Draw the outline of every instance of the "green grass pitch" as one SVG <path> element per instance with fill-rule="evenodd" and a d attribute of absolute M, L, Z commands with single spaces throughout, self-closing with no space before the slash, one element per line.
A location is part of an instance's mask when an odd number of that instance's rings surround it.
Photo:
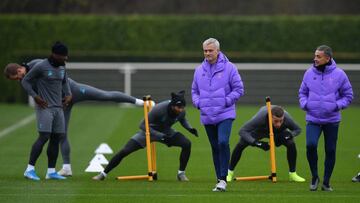
<path fill-rule="evenodd" d="M 161 144 L 157 144 L 158 181 L 150 182 L 142 180 L 134 181 L 118 181 L 114 178 L 120 175 L 143 175 L 147 174 L 146 151 L 142 150 L 138 151 L 124 159 L 118 167 L 110 173 L 107 179 L 101 182 L 96 182 L 90 179 L 97 173 L 84 173 L 89 161 L 93 158 L 95 150 L 101 142 L 107 142 L 116 153 L 138 129 L 139 122 L 143 116 L 142 108 L 126 108 L 113 105 L 80 105 L 74 107 L 70 124 L 69 137 L 71 144 L 71 157 L 74 176 L 64 181 L 50 181 L 45 179 L 47 160 L 45 147 L 36 165 L 37 174 L 43 179 L 39 182 L 34 182 L 23 178 L 23 173 L 27 164 L 30 148 L 37 136 L 34 121 L 10 133 L 0 137 L 0 202 L 197 202 L 313 202 L 360 202 L 360 183 L 352 183 L 351 179 L 360 169 L 360 159 L 356 157 L 360 152 L 360 127 L 359 123 L 360 107 L 352 106 L 341 113 L 343 117 L 340 127 L 337 150 L 337 159 L 331 182 L 335 192 L 310 192 L 308 188 L 310 177 L 310 172 L 306 158 L 305 141 L 305 113 L 295 106 L 286 108 L 304 130 L 296 139 L 298 153 L 297 166 L 297 173 L 306 178 L 306 183 L 296 183 L 288 182 L 288 168 L 286 158 L 286 151 L 284 147 L 276 148 L 277 176 L 278 182 L 262 181 L 232 182 L 228 184 L 228 190 L 223 193 L 215 193 L 211 191 L 215 184 L 215 175 L 211 157 L 210 146 L 204 130 L 199 121 L 199 112 L 191 107 L 187 108 L 187 117 L 191 124 L 199 130 L 200 137 L 196 138 L 184 130 L 180 125 L 176 123 L 175 128 L 183 132 L 192 142 L 192 152 L 186 173 L 191 182 L 182 183 L 176 180 L 180 148 L 169 148 Z M 234 172 L 237 176 L 270 175 L 269 154 L 255 148 L 249 147 L 244 152 L 242 157 Z M 33 109 L 25 106 L 0 104 L 0 132 L 23 118 L 33 113 Z M 239 138 L 237 133 L 242 124 L 247 120 L 257 111 L 258 107 L 240 105 L 233 126 L 230 144 L 231 151 Z M 324 148 L 323 143 L 323 137 L 321 137 L 318 150 L 319 154 L 319 173 L 323 175 Z M 56 167 L 61 168 L 62 160 L 60 155 Z M 105 155 L 108 160 L 113 156 Z"/>

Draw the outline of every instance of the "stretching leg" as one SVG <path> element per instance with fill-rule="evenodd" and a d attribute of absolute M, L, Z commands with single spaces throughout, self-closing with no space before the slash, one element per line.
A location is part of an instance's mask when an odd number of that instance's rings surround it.
<path fill-rule="evenodd" d="M 107 166 L 104 171 L 105 174 L 107 174 L 114 168 L 119 165 L 123 158 L 124 158 L 130 154 L 142 148 L 142 146 L 134 140 L 132 139 L 130 139 L 124 147 L 112 158 Z"/>
<path fill-rule="evenodd" d="M 235 168 L 241 157 L 243 151 L 249 144 L 245 141 L 242 139 L 240 139 L 240 140 L 235 147 L 232 153 L 230 162 L 229 166 L 229 170 L 234 171 Z"/>

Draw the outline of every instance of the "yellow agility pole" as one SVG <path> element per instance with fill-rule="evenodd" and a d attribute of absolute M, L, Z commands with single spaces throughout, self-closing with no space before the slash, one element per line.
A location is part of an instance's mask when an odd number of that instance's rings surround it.
<path fill-rule="evenodd" d="M 151 155 L 152 159 L 151 157 L 152 165 L 151 163 L 152 169 L 152 175 L 154 180 L 157 180 L 157 173 L 156 158 L 156 147 L 155 142 L 152 142 L 151 145 Z"/>
<path fill-rule="evenodd" d="M 270 152 L 270 159 L 271 175 L 269 176 L 254 176 L 242 177 L 238 177 L 234 178 L 234 180 L 241 181 L 250 181 L 259 180 L 270 179 L 274 184 L 276 181 L 276 169 L 275 154 L 275 150 L 274 137 L 272 121 L 271 104 L 271 102 L 270 97 L 266 97 L 266 105 L 268 113 L 269 131 Z"/>
<path fill-rule="evenodd" d="M 251 176 L 247 177 L 236 177 L 235 180 L 240 181 L 247 180 L 245 181 L 260 180 L 265 179 L 269 179 L 269 176 Z"/>
<path fill-rule="evenodd" d="M 151 148 L 151 153 L 150 151 L 151 157 L 151 168 L 152 176 L 154 180 L 157 180 L 157 173 L 156 156 L 156 147 L 155 142 L 153 142 L 150 144 Z M 148 105 L 147 103 L 148 108 L 148 112 L 150 111 L 152 107 L 151 98 L 149 97 L 147 101 Z M 150 139 L 150 131 L 149 133 L 149 141 Z M 149 130 L 149 127 L 148 128 Z"/>
<path fill-rule="evenodd" d="M 153 161 L 152 163 L 151 147 L 150 132 L 149 128 L 148 111 L 149 113 L 148 103 L 147 101 L 151 100 L 150 96 L 146 96 L 143 98 L 144 102 L 144 114 L 145 126 L 146 132 L 145 130 L 146 140 L 146 146 L 148 165 L 148 179 L 149 181 L 153 181 L 153 180 L 152 173 L 153 175 L 152 166 Z"/>
<path fill-rule="evenodd" d="M 266 97 L 266 104 L 268 112 L 269 131 L 270 152 L 270 160 L 271 170 L 271 174 L 270 179 L 271 177 L 272 182 L 276 182 L 276 170 L 275 153 L 275 147 L 274 138 L 272 116 L 271 105 L 271 101 L 270 97 Z"/>
<path fill-rule="evenodd" d="M 132 180 L 147 179 L 150 181 L 157 180 L 156 163 L 156 152 L 155 143 L 151 143 L 150 132 L 149 122 L 148 118 L 148 114 L 152 107 L 151 99 L 151 95 L 148 95 L 143 97 L 144 103 L 144 119 L 145 127 L 146 145 L 146 149 L 148 168 L 148 174 L 146 175 L 125 176 L 120 176 L 116 178 L 119 180 Z"/>
<path fill-rule="evenodd" d="M 117 179 L 120 180 L 136 180 L 145 179 L 149 179 L 149 175 L 136 175 L 132 176 L 118 176 Z"/>

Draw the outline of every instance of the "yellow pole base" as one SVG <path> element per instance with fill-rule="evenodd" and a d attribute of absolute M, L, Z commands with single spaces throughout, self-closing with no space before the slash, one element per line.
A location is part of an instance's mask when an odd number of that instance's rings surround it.
<path fill-rule="evenodd" d="M 236 177 L 235 180 L 238 181 L 251 181 L 258 180 L 269 179 L 269 176 L 251 176 L 247 177 Z"/>
<path fill-rule="evenodd" d="M 147 175 L 137 175 L 135 176 L 119 176 L 118 175 L 117 180 L 136 180 L 145 179 L 149 179 L 149 176 Z"/>

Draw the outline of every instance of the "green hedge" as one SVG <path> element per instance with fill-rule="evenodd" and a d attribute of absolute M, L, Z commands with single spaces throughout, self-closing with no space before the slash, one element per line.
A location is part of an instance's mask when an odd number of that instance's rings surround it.
<path fill-rule="evenodd" d="M 196 16 L 190 17 L 186 16 L 51 16 L 47 15 L 35 16 L 20 15 L 18 16 L 0 16 L 0 25 L 1 42 L 10 45 L 16 50 L 47 51 L 50 44 L 56 39 L 60 39 L 68 43 L 72 51 L 90 53 L 94 51 L 113 51 L 149 55 L 153 52 L 189 52 L 196 53 L 201 52 L 201 42 L 209 36 L 213 36 L 219 39 L 225 52 L 308 52 L 320 44 L 328 44 L 338 52 L 360 52 L 359 36 L 360 32 L 360 16 L 350 16 L 346 17 L 334 16 L 291 16 L 263 17 L 239 17 L 227 16 L 223 17 L 209 16 Z"/>
<path fill-rule="evenodd" d="M 0 58 L 0 63 L 3 67 L 10 60 L 17 61 L 24 58 L 48 56 L 50 44 L 59 39 L 69 45 L 71 61 L 78 60 L 95 61 L 99 60 L 118 61 L 198 61 L 202 60 L 202 53 L 201 46 L 203 40 L 209 37 L 214 37 L 220 40 L 222 50 L 234 61 L 252 61 L 256 62 L 277 61 L 310 61 L 313 56 L 313 51 L 319 44 L 326 44 L 332 47 L 338 60 L 360 62 L 360 16 L 261 16 L 257 17 L 231 16 L 128 16 L 92 16 L 70 15 L 0 15 L 0 47 L 2 51 Z M 21 95 L 15 96 L 11 93 L 5 93 L 0 96 L 0 102 L 21 98 Z M 11 88 L 3 88 L 9 84 L 0 79 L 1 92 L 15 91 Z M 20 91 L 15 88 L 16 93 Z"/>

